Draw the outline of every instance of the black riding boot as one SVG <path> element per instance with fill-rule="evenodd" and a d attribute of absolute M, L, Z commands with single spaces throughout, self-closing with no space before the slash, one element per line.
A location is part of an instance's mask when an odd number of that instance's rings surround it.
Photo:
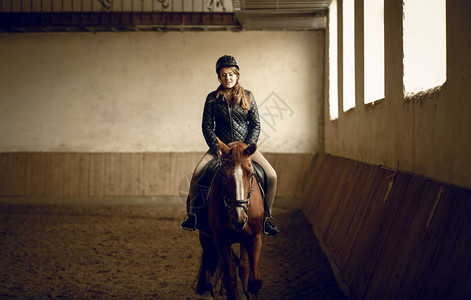
<path fill-rule="evenodd" d="M 197 222 L 197 219 L 195 214 L 190 212 L 190 213 L 187 214 L 181 224 L 181 228 L 187 230 L 191 231 L 195 231 Z"/>
<path fill-rule="evenodd" d="M 275 223 L 275 221 L 273 217 L 272 216 L 268 216 L 266 217 L 265 217 L 263 229 L 263 233 L 267 235 L 275 235 L 280 232 Z"/>

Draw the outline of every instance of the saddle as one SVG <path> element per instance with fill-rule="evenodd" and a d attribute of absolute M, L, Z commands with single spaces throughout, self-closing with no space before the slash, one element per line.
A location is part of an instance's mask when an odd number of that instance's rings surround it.
<path fill-rule="evenodd" d="M 214 177 L 220 165 L 220 161 L 218 158 L 214 158 L 206 164 L 195 180 L 194 187 L 190 187 L 194 195 L 192 201 L 193 212 L 199 217 L 201 210 L 206 207 L 208 203 L 208 196 L 210 189 L 211 184 Z M 268 182 L 266 174 L 263 168 L 256 162 L 252 160 L 252 163 L 256 180 L 262 192 L 262 195 L 264 199 L 265 211 L 268 211 L 266 202 L 265 197 L 268 187 Z"/>

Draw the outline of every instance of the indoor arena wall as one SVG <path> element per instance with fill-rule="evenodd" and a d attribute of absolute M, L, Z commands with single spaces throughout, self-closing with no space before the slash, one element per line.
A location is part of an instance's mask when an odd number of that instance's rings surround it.
<path fill-rule="evenodd" d="M 0 33 L 0 96 L 0 195 L 58 195 L 62 196 L 177 195 L 179 185 L 193 169 L 207 147 L 201 132 L 201 118 L 206 95 L 219 85 L 215 71 L 215 61 L 224 54 L 233 55 L 239 60 L 242 86 L 252 91 L 258 106 L 262 124 L 262 130 L 258 144 L 259 150 L 270 157 L 279 175 L 279 196 L 293 196 L 295 189 L 292 184 L 299 178 L 306 157 L 323 149 L 324 31 L 292 32 L 112 32 L 85 33 Z"/>

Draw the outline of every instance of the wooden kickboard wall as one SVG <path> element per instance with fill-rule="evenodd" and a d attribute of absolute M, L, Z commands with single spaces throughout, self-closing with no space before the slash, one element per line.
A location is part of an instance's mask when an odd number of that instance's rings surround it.
<path fill-rule="evenodd" d="M 59 153 L 37 152 L 23 153 L 0 153 L 0 196 L 47 196 L 70 197 L 137 196 L 167 196 L 178 195 L 180 183 L 193 173 L 193 169 L 204 154 L 196 152 L 182 153 L 177 152 L 161 153 Z M 278 176 L 278 189 L 277 196 L 282 197 L 301 197 L 299 183 L 302 179 L 309 154 L 292 154 L 268 153 L 264 156 L 269 160 L 277 172 Z"/>
<path fill-rule="evenodd" d="M 325 251 L 341 284 L 352 299 L 465 299 L 471 295 L 471 192 L 466 190 L 412 175 L 333 156 L 316 154 L 309 165 L 310 175 L 303 188 L 302 207 Z"/>

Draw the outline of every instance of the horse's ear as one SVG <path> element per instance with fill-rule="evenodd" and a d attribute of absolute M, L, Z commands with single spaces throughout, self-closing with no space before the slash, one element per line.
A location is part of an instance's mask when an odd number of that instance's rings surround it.
<path fill-rule="evenodd" d="M 223 154 L 225 154 L 229 153 L 230 149 L 229 147 L 218 138 L 216 137 L 219 147 L 218 153 L 219 152 L 221 152 L 221 156 Z"/>
<path fill-rule="evenodd" d="M 257 144 L 253 143 L 244 150 L 244 155 L 246 156 L 250 156 L 254 154 L 257 149 Z"/>

